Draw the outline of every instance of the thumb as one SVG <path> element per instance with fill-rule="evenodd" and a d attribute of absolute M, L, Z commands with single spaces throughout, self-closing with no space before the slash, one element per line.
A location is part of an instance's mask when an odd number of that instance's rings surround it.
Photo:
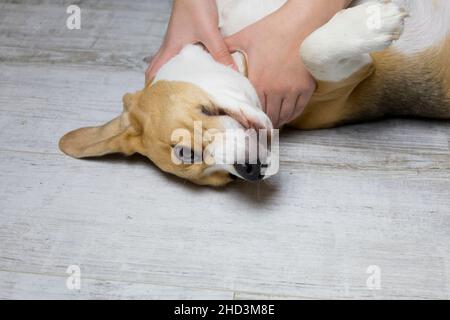
<path fill-rule="evenodd" d="M 240 49 L 238 43 L 238 39 L 237 35 L 239 34 L 235 34 L 225 38 L 224 41 L 226 45 L 230 52 L 235 52 L 239 50 Z"/>
<path fill-rule="evenodd" d="M 163 48 L 152 58 L 152 59 L 147 70 L 145 74 L 146 76 L 146 81 L 154 77 L 161 67 L 169 61 L 172 57 L 176 55 L 179 50 L 171 50 Z"/>
<path fill-rule="evenodd" d="M 238 32 L 225 38 L 224 40 L 225 44 L 229 50 L 231 52 L 235 52 L 239 51 L 242 52 L 247 52 L 247 50 L 249 46 L 249 42 L 247 29 Z"/>
<path fill-rule="evenodd" d="M 216 61 L 226 66 L 230 66 L 237 71 L 237 67 L 225 42 L 220 34 L 215 37 L 204 43 L 203 43 L 209 52 Z"/>

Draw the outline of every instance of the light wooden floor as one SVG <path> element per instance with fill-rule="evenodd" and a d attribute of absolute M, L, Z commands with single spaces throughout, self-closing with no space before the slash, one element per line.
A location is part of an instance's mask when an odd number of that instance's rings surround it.
<path fill-rule="evenodd" d="M 281 174 L 260 186 L 239 183 L 222 190 L 197 187 L 161 173 L 142 157 L 81 161 L 66 157 L 56 148 L 59 137 L 70 129 L 105 122 L 120 112 L 122 94 L 142 88 L 145 64 L 141 60 L 154 52 L 161 40 L 170 9 L 169 1 L 145 0 L 99 0 L 79 1 L 82 11 L 82 29 L 71 31 L 65 27 L 67 0 L 0 1 L 0 298 L 205 298 L 209 299 L 298 298 L 450 298 L 450 124 L 400 120 L 314 132 L 287 132 L 281 137 Z M 66 289 L 66 269 L 70 264 L 81 267 L 81 291 Z M 381 269 L 381 290 L 368 290 L 366 269 L 373 264 Z"/>

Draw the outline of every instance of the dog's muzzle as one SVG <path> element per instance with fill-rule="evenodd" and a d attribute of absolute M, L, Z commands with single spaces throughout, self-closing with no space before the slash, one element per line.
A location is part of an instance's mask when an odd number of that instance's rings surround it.
<path fill-rule="evenodd" d="M 242 164 L 235 164 L 234 167 L 237 173 L 245 180 L 254 182 L 263 180 L 265 176 L 263 173 L 263 168 L 268 167 L 258 162 L 257 164 L 252 164 L 248 163 Z"/>

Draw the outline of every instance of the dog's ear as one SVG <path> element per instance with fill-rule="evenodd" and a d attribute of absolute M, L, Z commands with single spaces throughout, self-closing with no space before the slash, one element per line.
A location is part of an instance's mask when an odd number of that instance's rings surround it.
<path fill-rule="evenodd" d="M 124 98 L 124 111 L 122 115 L 101 126 L 81 128 L 68 133 L 62 137 L 59 143 L 59 148 L 68 155 L 76 158 L 95 157 L 113 153 L 122 153 L 126 155 L 130 155 L 142 151 L 141 128 L 138 120 L 129 112 L 137 102 L 135 95 L 128 94 Z"/>

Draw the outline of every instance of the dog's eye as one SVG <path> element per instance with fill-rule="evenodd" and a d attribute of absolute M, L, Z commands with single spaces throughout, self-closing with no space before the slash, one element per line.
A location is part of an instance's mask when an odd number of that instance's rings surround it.
<path fill-rule="evenodd" d="M 200 108 L 202 113 L 208 116 L 220 116 L 227 115 L 227 113 L 221 109 L 213 106 L 214 107 L 210 107 L 203 105 L 201 105 Z"/>
<path fill-rule="evenodd" d="M 174 154 L 178 160 L 179 160 L 184 164 L 193 164 L 199 161 L 200 161 L 200 159 L 195 152 L 191 149 L 187 147 L 181 146 L 175 146 L 173 149 Z"/>
<path fill-rule="evenodd" d="M 201 105 L 201 112 L 206 115 L 208 116 L 212 116 L 216 114 L 211 110 L 211 109 L 204 105 Z"/>

